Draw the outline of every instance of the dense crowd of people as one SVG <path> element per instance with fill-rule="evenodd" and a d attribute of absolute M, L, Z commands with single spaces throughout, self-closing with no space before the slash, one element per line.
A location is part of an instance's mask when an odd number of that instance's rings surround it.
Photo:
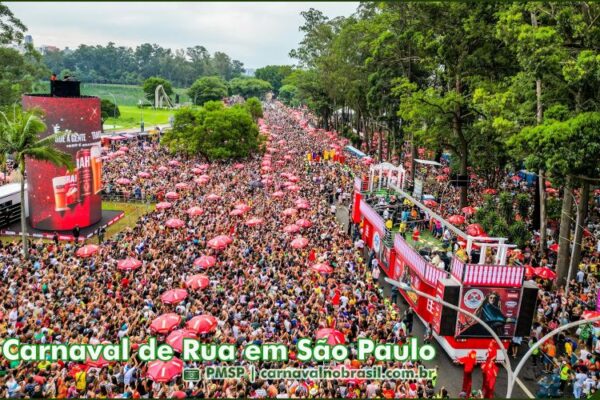
<path fill-rule="evenodd" d="M 394 397 L 398 398 L 433 397 L 434 384 L 423 381 L 263 381 L 231 380 L 184 383 L 180 376 L 166 382 L 154 382 L 147 374 L 147 365 L 136 358 L 134 349 L 154 334 L 149 325 L 155 317 L 171 311 L 181 316 L 183 324 L 198 315 L 212 315 L 218 322 L 214 331 L 199 335 L 206 342 L 238 344 L 280 342 L 293 348 L 299 338 L 313 338 L 320 328 L 334 328 L 343 333 L 348 343 L 361 336 L 389 342 L 400 342 L 410 335 L 398 320 L 399 310 L 382 297 L 364 263 L 363 256 L 336 221 L 330 202 L 348 197 L 341 194 L 352 189 L 351 174 L 336 162 L 307 162 L 304 156 L 308 151 L 321 151 L 330 145 L 300 127 L 301 116 L 279 106 L 267 109 L 264 130 L 272 135 L 265 157 L 255 156 L 242 165 L 232 162 L 218 162 L 204 165 L 202 160 L 171 155 L 157 144 L 130 145 L 119 154 L 107 156 L 104 171 L 108 188 L 169 201 L 170 205 L 143 216 L 135 225 L 106 240 L 95 254 L 85 259 L 76 255 L 80 244 L 34 242 L 28 258 L 22 257 L 19 242 L 5 243 L 0 251 L 2 300 L 0 330 L 2 337 L 16 337 L 25 343 L 89 343 L 116 342 L 126 335 L 131 341 L 135 354 L 129 362 L 100 364 L 65 362 L 8 362 L 5 358 L 0 365 L 0 393 L 1 397 L 106 398 L 161 398 L 179 396 L 222 397 Z M 188 289 L 188 298 L 177 304 L 164 304 L 159 297 L 167 290 L 185 287 L 186 278 L 202 272 L 210 279 L 210 285 L 202 290 Z M 232 244 L 215 251 L 207 243 L 217 235 L 230 236 Z M 117 268 L 118 261 L 130 258 L 143 262 L 138 270 L 124 271 Z M 201 256 L 215 256 L 216 264 L 204 270 L 193 262 Z M 316 273 L 310 266 L 323 261 L 334 268 L 331 274 Z M 306 220 L 299 233 L 288 233 L 283 230 L 300 218 Z M 308 240 L 308 246 L 296 249 L 290 244 L 297 234 Z M 185 223 L 182 228 L 168 228 L 168 219 L 179 218 Z M 233 215 L 234 206 L 247 205 L 242 215 Z M 350 359 L 347 367 L 360 368 L 363 363 Z M 298 187 L 288 190 L 282 185 L 289 179 Z M 301 366 L 293 358 L 279 366 Z M 193 216 L 186 212 L 193 206 L 202 209 Z M 251 218 L 261 219 L 255 226 L 245 224 Z M 436 387 L 435 392 L 447 396 L 447 390 Z M 300 197 L 306 206 L 294 207 Z M 262 167 L 270 159 L 272 171 Z M 130 183 L 116 183 L 121 178 L 129 179 Z M 273 196 L 273 192 L 284 192 L 282 197 Z M 165 341 L 166 333 L 158 336 L 160 341 Z M 258 367 L 274 367 L 266 363 Z M 418 363 L 406 367 L 418 368 Z"/>

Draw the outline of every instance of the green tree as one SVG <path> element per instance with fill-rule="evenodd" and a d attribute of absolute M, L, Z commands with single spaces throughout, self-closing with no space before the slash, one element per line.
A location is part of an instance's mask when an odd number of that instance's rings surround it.
<path fill-rule="evenodd" d="M 273 88 L 274 92 L 278 94 L 285 78 L 291 74 L 293 69 L 292 66 L 286 65 L 269 65 L 264 67 L 256 69 L 255 73 L 255 77 L 262 80 L 269 82 Z"/>
<path fill-rule="evenodd" d="M 43 138 L 39 138 L 46 130 L 46 126 L 39 117 L 39 113 L 35 111 L 22 112 L 20 108 L 14 106 L 11 113 L 0 112 L 0 152 L 13 155 L 17 164 L 22 177 L 20 194 L 21 198 L 21 226 L 24 257 L 28 255 L 28 250 L 25 203 L 25 166 L 26 158 L 50 162 L 55 165 L 72 169 L 73 163 L 71 156 L 56 149 L 54 145 L 55 141 L 62 133 L 53 134 Z"/>
<path fill-rule="evenodd" d="M 227 96 L 227 86 L 225 81 L 221 78 L 217 76 L 211 76 L 209 77 L 204 77 L 197 80 L 193 83 L 188 92 L 188 95 L 195 105 L 202 105 L 208 101 L 221 100 Z"/>
<path fill-rule="evenodd" d="M 118 107 L 115 103 L 108 99 L 101 99 L 101 115 L 102 121 L 106 121 L 109 118 L 115 118 L 115 119 L 120 117 L 120 111 Z"/>
<path fill-rule="evenodd" d="M 261 146 L 261 140 L 257 127 L 248 111 L 243 107 L 233 107 L 229 108 L 209 106 L 210 110 L 205 107 L 201 107 L 196 109 L 188 108 L 181 109 L 176 112 L 173 128 L 163 136 L 162 143 L 174 152 L 181 152 L 192 155 L 200 155 L 208 160 L 232 159 L 246 157 L 258 151 Z"/>
<path fill-rule="evenodd" d="M 171 82 L 165 79 L 158 77 L 150 77 L 144 81 L 143 86 L 143 90 L 147 98 L 150 102 L 156 106 L 154 103 L 155 99 L 155 94 L 156 88 L 160 85 L 162 85 L 165 92 L 169 97 L 173 94 L 173 88 Z"/>
<path fill-rule="evenodd" d="M 239 95 L 245 98 L 255 97 L 262 98 L 269 92 L 273 89 L 270 83 L 266 81 L 256 78 L 241 77 L 232 79 L 229 83 L 230 89 L 230 93 L 233 95 Z"/>
<path fill-rule="evenodd" d="M 48 71 L 44 66 L 39 63 L 38 54 L 35 50 L 22 54 L 12 48 L 0 47 L 0 106 L 7 105 L 20 101 L 21 95 L 32 90 L 34 83 L 43 77 L 49 77 Z"/>
<path fill-rule="evenodd" d="M 24 33 L 27 29 L 23 23 L 17 18 L 14 15 L 10 10 L 5 4 L 0 3 L 0 44 L 20 43 L 23 39 Z"/>
<path fill-rule="evenodd" d="M 280 100 L 285 104 L 289 106 L 298 106 L 300 103 L 297 98 L 296 99 L 298 90 L 296 86 L 289 84 L 287 84 L 280 87 L 278 97 L 279 101 Z"/>
<path fill-rule="evenodd" d="M 259 118 L 263 118 L 263 112 L 262 105 L 259 99 L 255 97 L 251 97 L 245 101 L 244 106 L 246 109 L 250 114 L 255 122 L 257 122 Z"/>

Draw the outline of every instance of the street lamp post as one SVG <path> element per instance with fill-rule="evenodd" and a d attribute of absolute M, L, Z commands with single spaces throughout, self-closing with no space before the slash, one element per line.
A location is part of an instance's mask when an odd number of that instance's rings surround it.
<path fill-rule="evenodd" d="M 115 95 L 110 92 L 107 94 L 111 95 L 114 101 L 113 114 L 113 129 L 116 130 L 116 121 L 117 115 L 116 117 L 117 105 L 117 101 Z"/>
<path fill-rule="evenodd" d="M 502 363 L 507 372 L 509 384 L 513 382 L 513 372 L 511 368 L 508 354 L 501 340 L 494 330 L 486 323 L 474 314 L 463 309 L 453 304 L 447 302 L 439 298 L 418 290 L 404 283 L 386 277 L 385 281 L 403 290 L 412 292 L 420 296 L 449 308 L 457 312 L 465 315 L 473 319 L 487 330 L 499 346 L 499 349 L 502 353 L 503 357 L 503 361 Z M 506 397 L 510 399 L 510 396 Z"/>
<path fill-rule="evenodd" d="M 139 100 L 138 105 L 139 103 L 141 113 L 140 128 L 142 133 L 144 132 L 144 128 L 143 113 L 143 101 L 141 100 Z"/>
<path fill-rule="evenodd" d="M 563 325 L 552 331 L 547 334 L 530 347 L 515 368 L 513 376 L 513 379 L 508 381 L 506 398 L 510 398 L 511 397 L 515 382 L 518 375 L 528 359 L 534 351 L 538 348 L 545 342 L 552 337 L 561 332 L 583 324 L 592 323 L 600 321 L 600 316 L 592 318 L 580 320 Z"/>

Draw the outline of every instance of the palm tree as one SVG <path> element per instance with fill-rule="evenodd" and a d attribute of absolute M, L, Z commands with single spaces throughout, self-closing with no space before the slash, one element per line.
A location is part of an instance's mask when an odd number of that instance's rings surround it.
<path fill-rule="evenodd" d="M 0 152 L 7 154 L 12 154 L 21 174 L 21 226 L 24 257 L 28 255 L 28 245 L 26 231 L 25 192 L 25 162 L 26 158 L 49 162 L 57 166 L 73 169 L 73 162 L 71 156 L 58 150 L 54 145 L 55 139 L 65 134 L 61 132 L 53 134 L 42 139 L 38 136 L 46 131 L 46 126 L 40 118 L 41 111 L 37 110 L 23 111 L 15 105 L 9 116 L 4 112 L 0 112 Z"/>

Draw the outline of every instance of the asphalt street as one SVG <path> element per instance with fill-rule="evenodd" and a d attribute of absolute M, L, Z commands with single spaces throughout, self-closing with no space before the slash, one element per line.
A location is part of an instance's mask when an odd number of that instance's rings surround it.
<path fill-rule="evenodd" d="M 437 354 L 437 358 L 435 363 L 426 363 L 428 368 L 439 367 L 437 390 L 445 387 L 449 392 L 451 398 L 456 398 L 462 389 L 463 370 L 460 365 L 456 365 L 434 339 L 433 344 L 436 348 Z M 534 377 L 535 371 L 529 360 L 527 364 L 523 370 L 519 377 L 521 382 L 529 391 L 534 396 L 537 389 L 537 383 Z M 507 387 L 507 374 L 505 369 L 499 364 L 499 372 L 497 380 L 495 394 L 497 398 L 505 398 Z M 349 215 L 348 208 L 342 205 L 338 205 L 336 215 L 341 226 L 347 231 L 349 220 Z M 412 336 L 422 339 L 425 332 L 425 327 L 417 316 L 413 328 Z M 385 296 L 391 298 L 391 285 L 384 280 L 386 274 L 382 273 L 379 280 L 379 284 L 382 289 Z M 482 375 L 479 367 L 473 374 L 473 390 L 480 389 L 482 384 Z M 513 391 L 512 398 L 530 398 L 517 383 Z M 513 370 L 517 364 L 521 356 L 527 351 L 527 346 L 525 340 L 516 359 L 510 359 Z M 398 304 L 403 312 L 409 305 L 400 297 Z"/>

